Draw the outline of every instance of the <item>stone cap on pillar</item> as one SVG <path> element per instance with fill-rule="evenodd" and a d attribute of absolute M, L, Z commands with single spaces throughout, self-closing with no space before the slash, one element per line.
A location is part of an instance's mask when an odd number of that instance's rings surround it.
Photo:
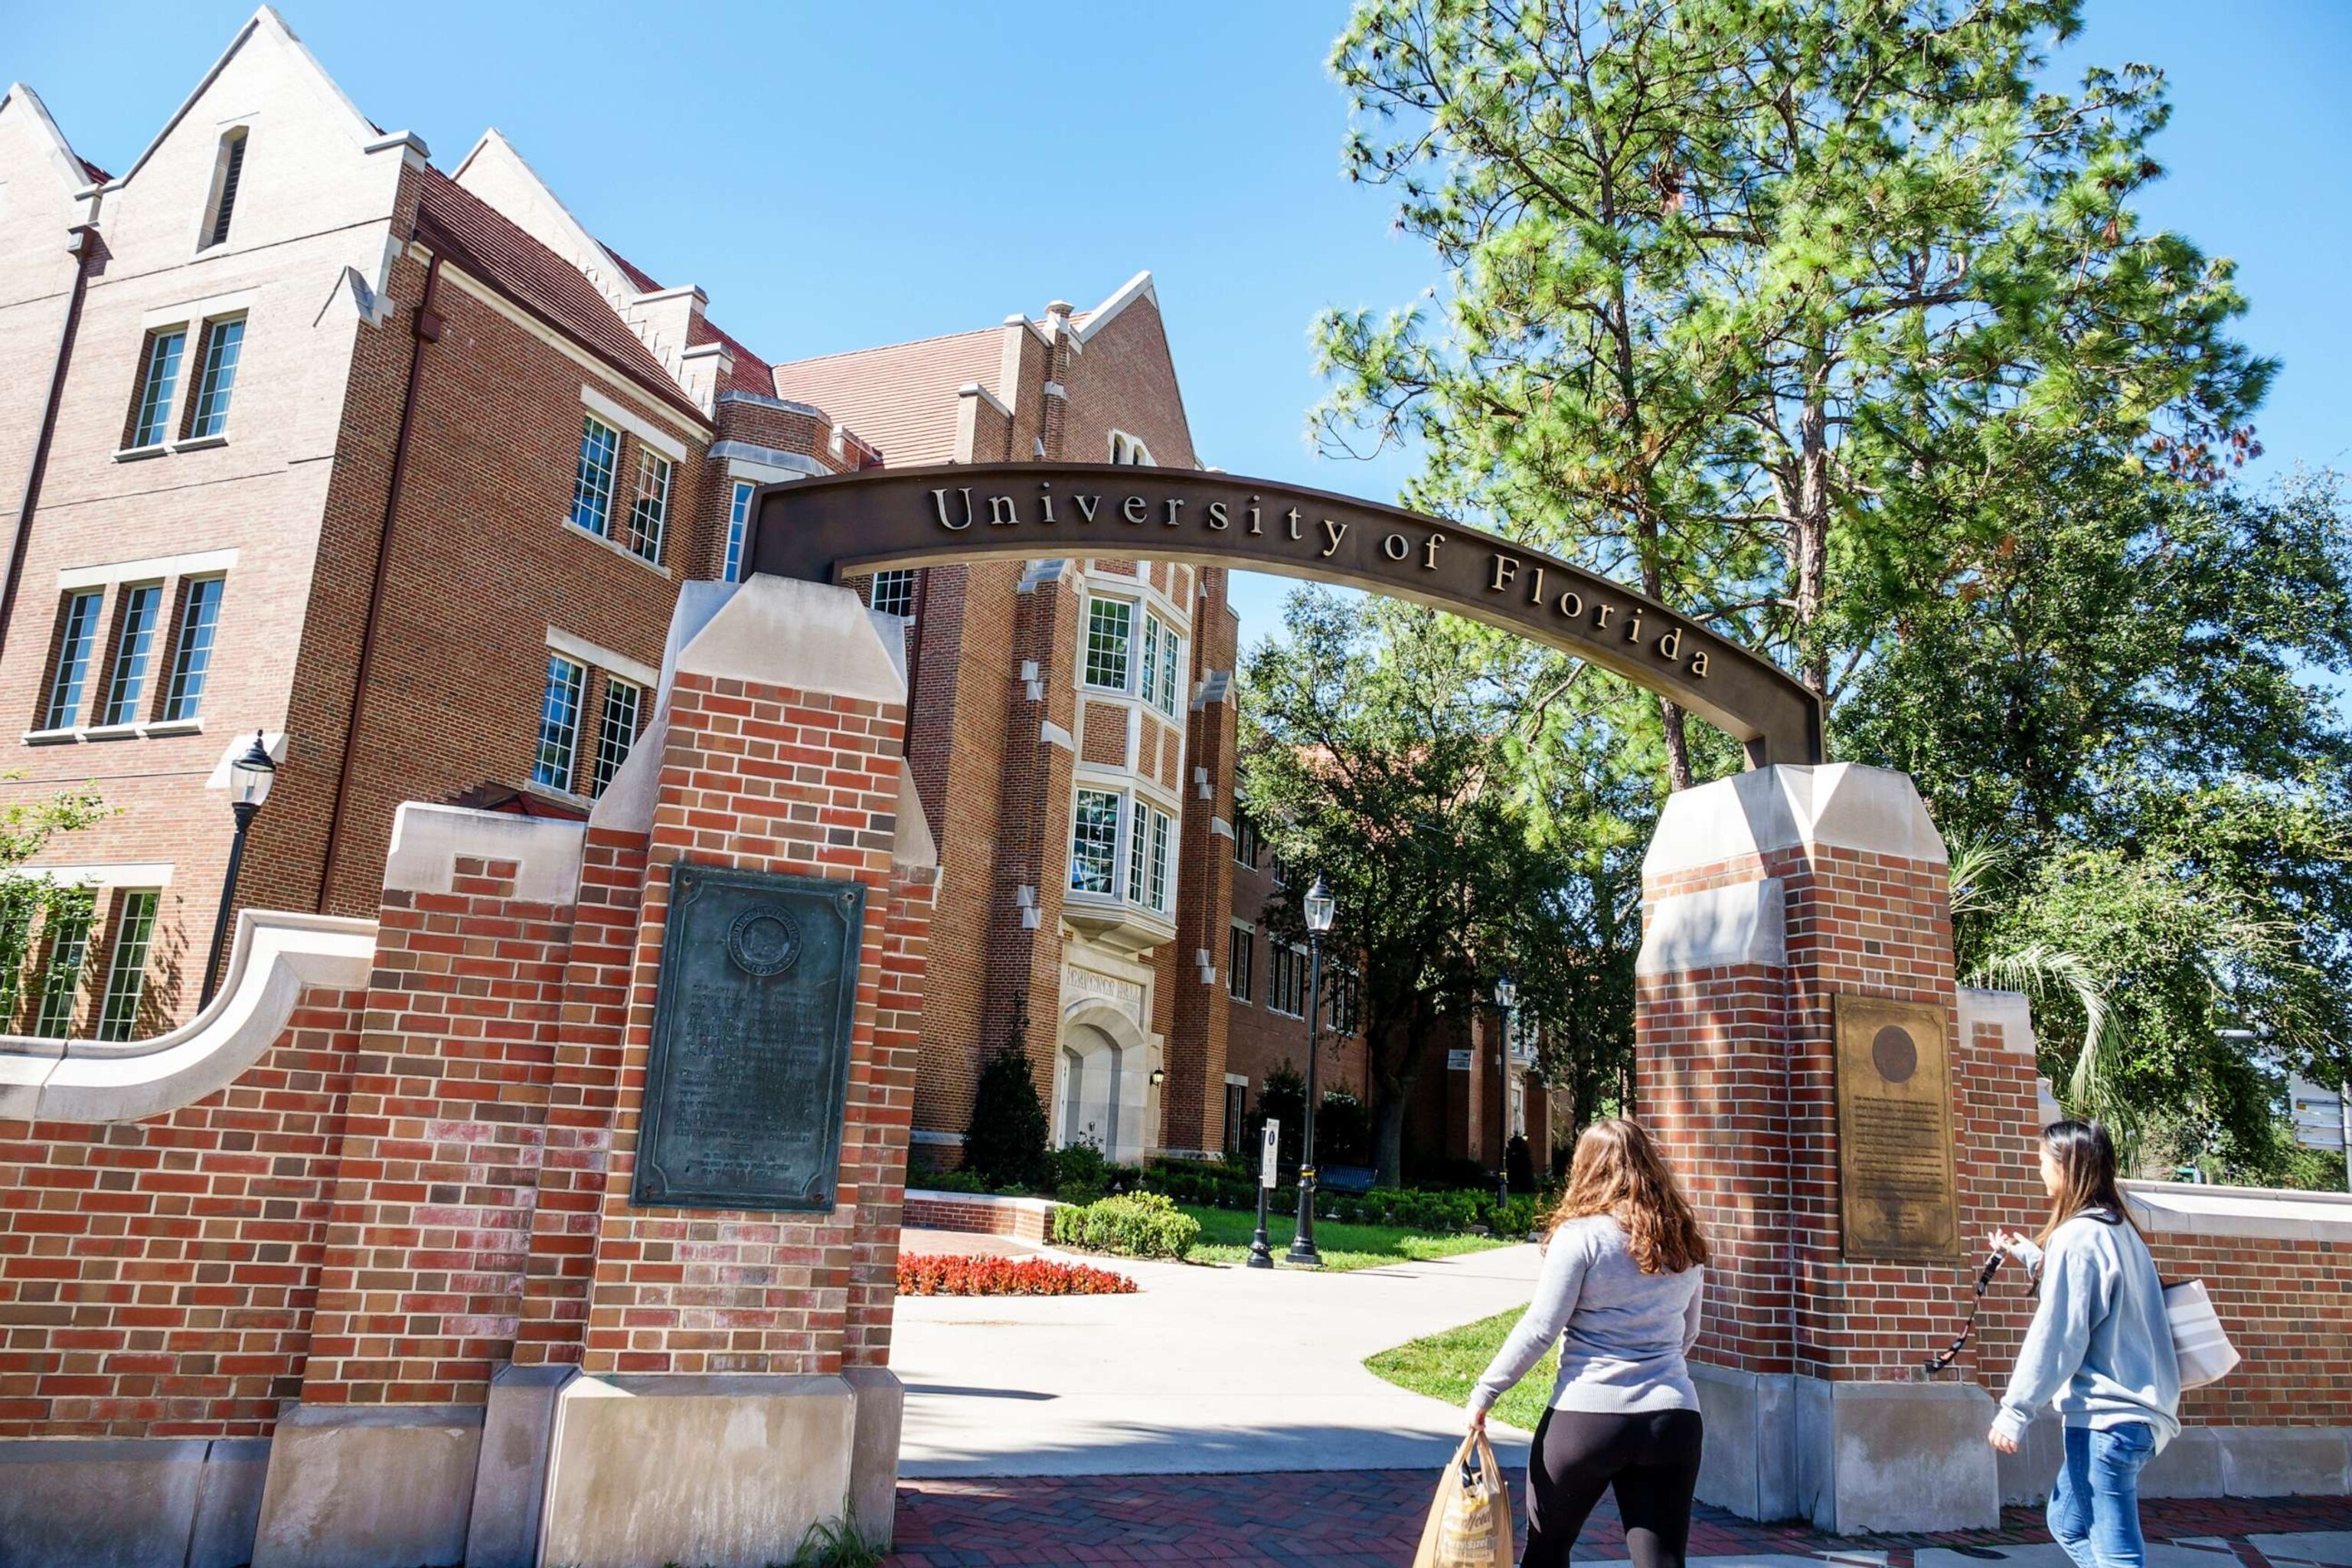
<path fill-rule="evenodd" d="M 691 582 L 683 586 L 672 616 L 652 717 L 590 813 L 591 829 L 646 833 L 653 822 L 675 681 L 681 671 L 900 706 L 908 700 L 903 628 L 897 617 L 874 616 L 851 588 L 757 574 L 741 583 Z M 903 782 L 902 793 L 911 798 L 911 779 Z"/>
<path fill-rule="evenodd" d="M 1757 769 L 1670 795 L 1643 862 L 1644 880 L 1799 847 L 1835 847 L 1939 865 L 1948 862 L 1947 849 L 1908 774 L 1850 763 L 1815 766 L 1779 765 Z"/>

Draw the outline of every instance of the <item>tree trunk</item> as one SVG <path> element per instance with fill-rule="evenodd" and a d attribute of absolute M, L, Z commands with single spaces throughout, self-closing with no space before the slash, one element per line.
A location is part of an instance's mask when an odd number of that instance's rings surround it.
<path fill-rule="evenodd" d="M 1826 363 L 1817 355 L 1809 368 L 1806 395 L 1799 418 L 1799 478 L 1795 512 L 1790 521 L 1794 612 L 1797 623 L 1801 678 L 1827 701 L 1829 680 L 1829 652 L 1817 624 L 1825 609 L 1827 545 L 1831 511 L 1829 479 L 1828 414 L 1825 400 Z"/>
<path fill-rule="evenodd" d="M 1399 1088 L 1375 1084 L 1376 1095 L 1372 1116 L 1375 1185 L 1386 1187 L 1402 1186 L 1402 1140 L 1405 1109 L 1405 1093 Z"/>
<path fill-rule="evenodd" d="M 1686 713 L 1678 704 L 1662 697 L 1659 700 L 1668 760 L 1670 790 L 1678 792 L 1691 787 L 1694 780 L 1686 727 Z"/>

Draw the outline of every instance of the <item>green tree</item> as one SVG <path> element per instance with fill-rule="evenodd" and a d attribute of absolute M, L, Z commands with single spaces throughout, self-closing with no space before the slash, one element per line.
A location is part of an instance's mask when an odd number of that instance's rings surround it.
<path fill-rule="evenodd" d="M 982 1061 L 964 1145 L 965 1166 L 992 1187 L 1034 1190 L 1047 1184 L 1050 1171 L 1049 1130 L 1045 1110 L 1037 1090 L 1027 1053 L 1025 1004 L 1017 1000 L 1003 1044 Z"/>
<path fill-rule="evenodd" d="M 1446 270 L 1441 323 L 1427 311 L 1328 313 L 1316 330 L 1331 390 L 1318 422 L 1329 447 L 1406 438 L 1426 454 L 1412 499 L 1552 545 L 1751 644 L 1774 648 L 1830 701 L 1882 645 L 1867 619 L 1832 615 L 1843 577 L 1877 574 L 1948 542 L 1947 521 L 1985 522 L 1987 496 L 2021 494 L 2054 441 L 2132 452 L 2179 479 L 2204 481 L 2253 449 L 2244 424 L 2273 373 L 2226 334 L 2243 305 L 2228 264 L 2138 220 L 2131 201 L 2161 170 L 2148 149 L 2168 115 L 2159 72 L 2092 70 L 2073 96 L 2036 89 L 2047 46 L 2076 30 L 2074 0 L 1360 0 L 1331 60 L 1357 113 L 1344 155 L 1350 177 L 1395 188 L 1400 227 L 1429 241 Z M 1675 788 L 1733 759 L 1696 756 L 1680 711 L 1661 707 L 1665 766 Z"/>
<path fill-rule="evenodd" d="M 21 869 L 58 834 L 76 831 L 114 814 L 92 785 L 0 806 L 0 1021 L 16 1020 L 24 1004 L 29 960 L 43 931 L 55 931 L 70 921 L 87 921 L 92 913 L 92 898 L 88 889 L 59 884 L 40 874 Z M 40 975 L 41 986 L 71 985 L 79 976 L 55 971 L 56 952 L 52 952 Z M 1 778 L 19 778 L 21 773 L 5 773 Z"/>
<path fill-rule="evenodd" d="M 1439 615 L 1401 604 L 1364 605 L 1325 590 L 1302 589 L 1286 603 L 1284 637 L 1260 644 L 1249 659 L 1244 684 L 1242 791 L 1246 810 L 1265 828 L 1286 878 L 1265 913 L 1269 927 L 1285 941 L 1304 934 L 1297 900 L 1318 874 L 1338 901 L 1335 924 L 1324 942 L 1325 963 L 1353 963 L 1363 975 L 1360 1015 L 1370 1062 L 1372 1161 L 1381 1181 L 1394 1182 L 1403 1168 L 1402 1131 L 1406 1100 L 1444 1020 L 1469 1016 L 1507 968 L 1538 973 L 1532 943 L 1550 941 L 1559 928 L 1542 901 L 1556 891 L 1567 870 L 1537 834 L 1511 786 L 1505 738 L 1515 707 Z"/>

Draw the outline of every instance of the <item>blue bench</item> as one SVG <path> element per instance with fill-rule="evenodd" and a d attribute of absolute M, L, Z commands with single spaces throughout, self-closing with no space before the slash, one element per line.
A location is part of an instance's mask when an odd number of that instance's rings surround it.
<path fill-rule="evenodd" d="M 1317 1174 L 1318 1190 L 1359 1196 L 1371 1190 L 1375 1184 L 1376 1172 L 1372 1168 L 1357 1166 L 1318 1167 Z"/>

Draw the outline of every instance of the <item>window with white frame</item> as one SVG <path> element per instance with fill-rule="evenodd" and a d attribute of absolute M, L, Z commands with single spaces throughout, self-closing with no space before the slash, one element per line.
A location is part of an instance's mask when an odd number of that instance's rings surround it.
<path fill-rule="evenodd" d="M 177 633 L 174 637 L 171 668 L 161 718 L 166 722 L 194 719 L 198 713 L 225 589 L 225 578 L 215 576 L 186 580 L 183 588 Z"/>
<path fill-rule="evenodd" d="M 1072 847 L 1069 887 L 1071 891 L 1108 897 L 1115 895 L 1117 861 L 1123 797 L 1116 792 L 1082 788 L 1076 791 L 1073 816 Z"/>
<path fill-rule="evenodd" d="M 220 142 L 200 248 L 210 248 L 226 243 L 229 236 L 240 186 L 248 138 L 248 128 L 236 126 L 225 133 Z"/>
<path fill-rule="evenodd" d="M 103 594 L 100 589 L 89 589 L 68 594 L 62 606 L 58 645 L 38 728 L 47 731 L 65 730 L 75 726 L 95 653 Z"/>
<path fill-rule="evenodd" d="M 142 371 L 125 445 L 127 450 L 163 447 L 169 437 L 171 412 L 179 382 L 188 331 L 184 324 L 150 331 L 142 360 Z"/>
<path fill-rule="evenodd" d="M 1295 1017 L 1305 1017 L 1307 972 L 1307 950 L 1297 945 L 1277 942 L 1271 944 L 1268 990 L 1266 1005 L 1270 1011 Z"/>
<path fill-rule="evenodd" d="M 161 583 L 129 585 L 121 590 L 118 609 L 115 643 L 105 696 L 99 717 L 100 726 L 121 726 L 135 723 L 141 716 L 140 705 L 147 677 L 163 594 Z"/>
<path fill-rule="evenodd" d="M 586 678 L 585 667 L 557 653 L 549 656 L 532 781 L 545 787 L 566 793 L 573 792 L 576 778 L 581 713 Z"/>
<path fill-rule="evenodd" d="M 660 564 L 673 467 L 667 458 L 647 447 L 639 447 L 636 478 L 630 510 L 628 539 L 625 542 L 633 553 L 651 563 Z"/>
<path fill-rule="evenodd" d="M 1169 911 L 1171 885 L 1169 859 L 1173 820 L 1167 814 L 1140 800 L 1133 802 L 1129 822 L 1127 901 L 1162 914 Z"/>
<path fill-rule="evenodd" d="M 731 582 L 740 580 L 743 564 L 742 557 L 747 535 L 751 499 L 757 488 L 753 481 L 738 479 L 733 486 L 729 516 L 729 529 L 722 580 Z"/>
<path fill-rule="evenodd" d="M 629 754 L 637 735 L 644 706 L 644 689 L 635 683 L 607 674 L 604 679 L 593 773 L 589 793 L 600 797 Z"/>
<path fill-rule="evenodd" d="M 1139 466 L 1156 466 L 1147 446 L 1140 438 L 1115 429 L 1110 436 L 1110 461 L 1117 465 Z"/>
<path fill-rule="evenodd" d="M 97 1037 L 102 1041 L 126 1041 L 133 1037 L 143 994 L 143 985 L 160 896 L 153 889 L 122 891 L 118 900 L 113 943 L 100 1008 Z"/>
<path fill-rule="evenodd" d="M 1084 679 L 1087 686 L 1121 692 L 1128 691 L 1131 659 L 1135 607 L 1131 602 L 1114 598 L 1089 599 L 1085 658 Z"/>
<path fill-rule="evenodd" d="M 212 437 L 225 433 L 247 321 L 242 315 L 209 321 L 204 325 L 194 381 L 194 390 L 184 438 L 191 439 Z"/>
<path fill-rule="evenodd" d="M 877 611 L 911 619 L 915 613 L 915 572 L 911 569 L 877 572 L 872 576 L 871 608 Z"/>
<path fill-rule="evenodd" d="M 82 971 L 87 961 L 92 921 L 92 912 L 87 907 L 66 910 L 54 916 L 48 957 L 32 1034 L 38 1037 L 64 1038 L 71 1026 Z"/>
<path fill-rule="evenodd" d="M 1172 717 L 1177 713 L 1177 696 L 1181 687 L 1181 640 L 1176 632 L 1165 624 L 1155 614 L 1145 613 L 1144 653 L 1139 690 L 1145 700 L 1164 714 Z"/>
<path fill-rule="evenodd" d="M 601 537 L 608 535 L 620 445 L 619 433 L 592 415 L 584 415 L 570 520 L 574 526 Z"/>
<path fill-rule="evenodd" d="M 1227 973 L 1227 989 L 1231 999 L 1246 1004 L 1252 1000 L 1255 946 L 1254 927 L 1247 922 L 1235 921 L 1232 923 L 1229 933 L 1229 956 Z"/>
<path fill-rule="evenodd" d="M 1360 980 L 1357 974 L 1338 969 L 1330 976 L 1326 985 L 1328 1019 L 1334 1032 L 1343 1036 L 1356 1034 L 1360 1010 Z"/>
<path fill-rule="evenodd" d="M 1236 866 L 1255 870 L 1264 849 L 1264 839 L 1255 822 L 1244 812 L 1237 809 L 1234 824 L 1234 857 Z"/>

